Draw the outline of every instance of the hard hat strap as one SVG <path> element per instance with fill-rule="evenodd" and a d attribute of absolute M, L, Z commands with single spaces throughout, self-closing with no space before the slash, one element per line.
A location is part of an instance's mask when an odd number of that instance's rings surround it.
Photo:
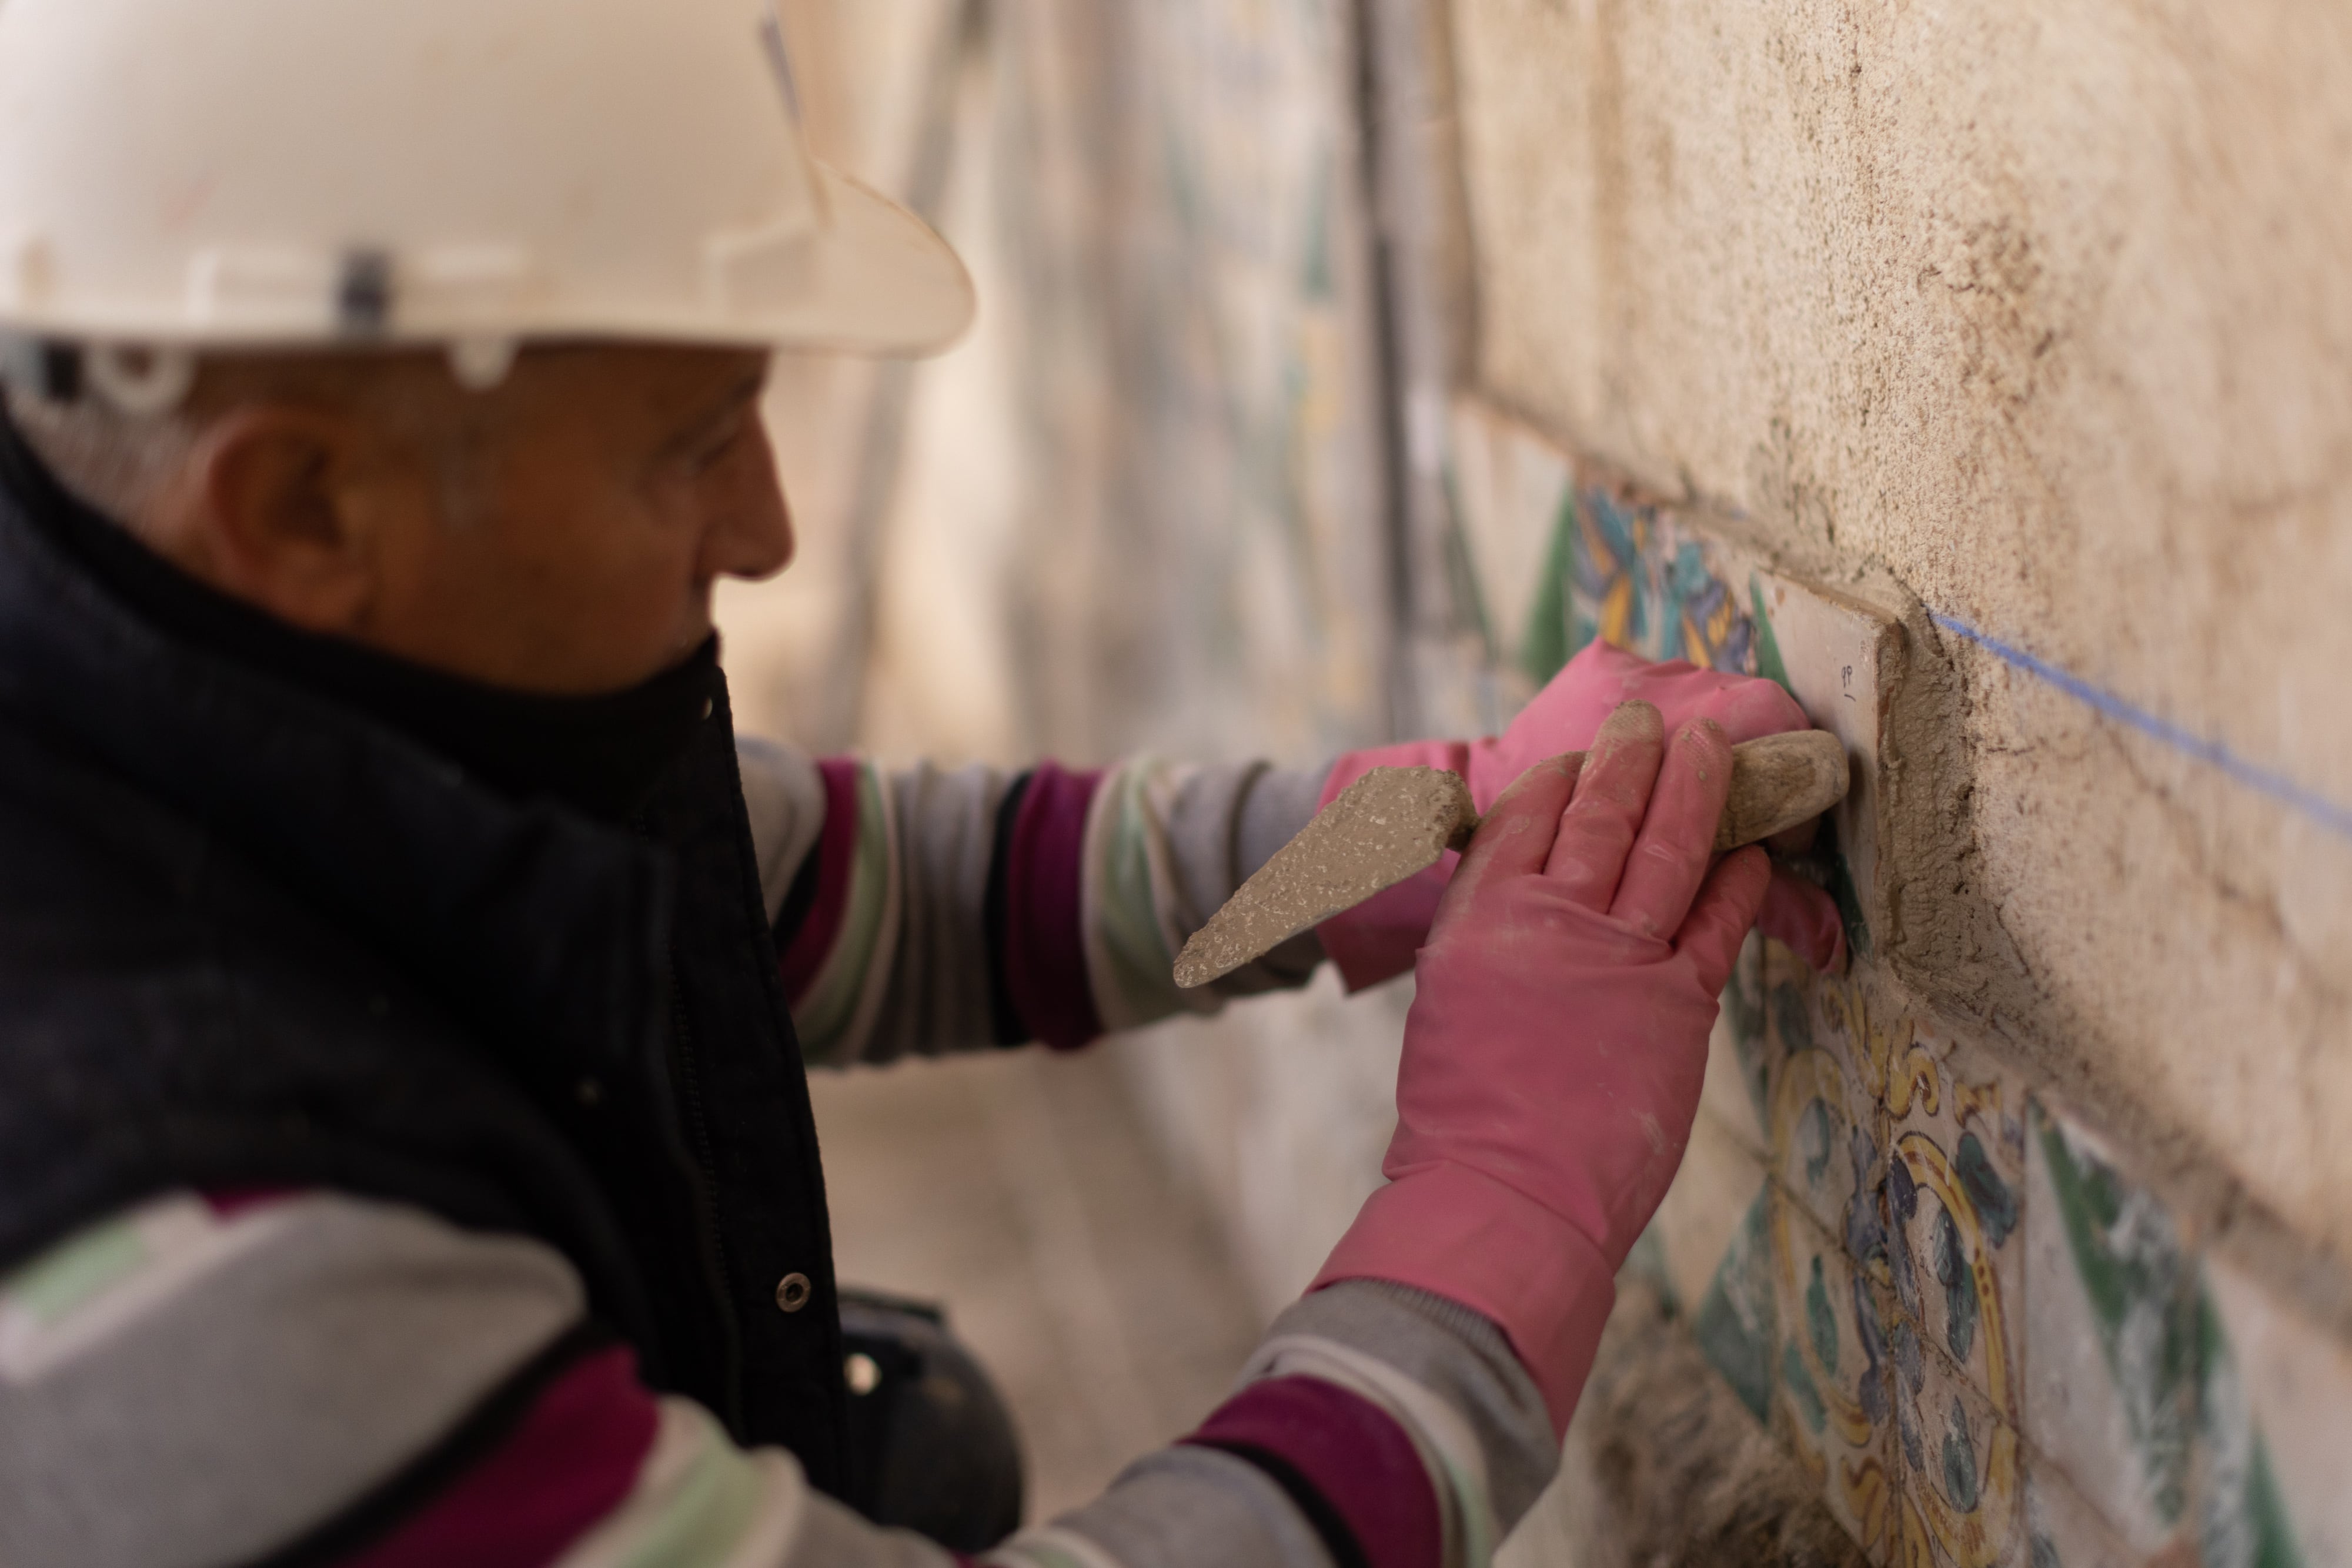
<path fill-rule="evenodd" d="M 177 407 L 194 386 L 198 368 L 196 356 L 190 349 L 99 343 L 84 350 L 84 372 L 89 385 L 123 413 L 140 418 L 163 414 Z"/>
<path fill-rule="evenodd" d="M 52 403 L 69 404 L 79 401 L 85 388 L 84 356 L 80 346 L 55 340 L 16 334 L 0 334 L 0 382 L 15 392 Z"/>
<path fill-rule="evenodd" d="M 193 387 L 199 365 L 193 350 L 135 344 L 81 344 L 61 340 L 15 334 L 0 334 L 0 382 L 15 392 L 54 404 L 73 404 L 93 391 L 123 413 L 137 417 L 162 414 L 176 408 Z"/>

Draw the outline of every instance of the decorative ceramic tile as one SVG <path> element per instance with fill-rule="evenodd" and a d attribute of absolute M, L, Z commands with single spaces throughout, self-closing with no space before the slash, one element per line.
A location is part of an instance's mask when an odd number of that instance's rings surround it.
<path fill-rule="evenodd" d="M 2352 1350 L 2267 1294 L 2261 1286 L 2226 1263 L 2208 1260 L 2199 1316 L 2202 1381 L 2198 1523 L 2205 1568 L 2330 1568 L 2352 1560 Z"/>
<path fill-rule="evenodd" d="M 1714 540 L 1685 524 L 1672 509 L 1636 499 L 1612 486 L 1585 484 L 1578 486 L 1553 559 L 1564 562 L 1562 616 L 1570 653 L 1597 638 L 1655 659 L 1685 659 L 1705 667 L 1754 674 L 1754 628 L 1746 597 L 1731 582 Z"/>
<path fill-rule="evenodd" d="M 1850 937 L 1857 953 L 1867 957 L 1873 950 L 1869 926 L 1882 921 L 1884 897 L 1876 889 L 1881 802 L 1875 779 L 1881 744 L 1902 665 L 1902 626 L 1888 612 L 1833 589 L 1768 573 L 1757 573 L 1748 583 L 1757 642 L 1754 670 L 1786 685 L 1816 724 L 1843 740 L 1853 764 L 1852 790 L 1832 815 L 1838 875 L 1832 887 L 1845 908 Z"/>
<path fill-rule="evenodd" d="M 1770 1192 L 1771 1255 L 1779 1344 L 1775 1364 L 1778 1424 L 1817 1483 L 1827 1505 L 1875 1563 L 1886 1561 L 1891 1487 L 1889 1386 L 1880 1301 L 1833 1239 L 1812 1223 L 1776 1181 Z"/>
<path fill-rule="evenodd" d="M 1759 1153 L 1702 1104 L 1684 1162 L 1643 1241 L 1645 1248 L 1654 1244 L 1656 1263 L 1670 1293 L 1706 1356 L 1759 1422 L 1769 1419 L 1775 1336 L 1767 1178 Z"/>
<path fill-rule="evenodd" d="M 1770 1218 L 1772 1200 L 1769 1186 L 1759 1190 L 1730 1238 L 1711 1284 L 1690 1315 L 1691 1330 L 1704 1355 L 1760 1423 L 1769 1420 L 1775 1379 L 1774 1355 L 1779 1335 L 1776 1294 L 1773 1283 Z"/>
<path fill-rule="evenodd" d="M 1498 658 L 1508 664 L 1519 663 L 1532 609 L 1546 572 L 1546 554 L 1562 529 L 1572 503 L 1571 465 L 1566 455 L 1526 426 L 1475 397 L 1462 397 L 1454 405 L 1448 463 L 1454 512 L 1481 628 Z"/>
<path fill-rule="evenodd" d="M 2081 1498 L 2043 1458 L 2030 1466 L 2025 1476 L 2025 1516 L 2030 1568 L 2144 1568 L 2150 1560 L 2116 1537 L 2097 1511 Z"/>
<path fill-rule="evenodd" d="M 2145 1555 L 2177 1539 L 2186 1520 L 2197 1370 L 2193 1287 L 2196 1272 L 2171 1217 L 2161 1203 L 2120 1173 L 2102 1145 L 2080 1125 L 2037 1100 L 2032 1109 L 2025 1209 L 2025 1435 L 2030 1444 L 2072 1482 L 2128 1545 Z"/>
<path fill-rule="evenodd" d="M 1649 1228 L 1659 1240 L 1667 1283 L 1678 1310 L 1691 1312 L 1709 1289 L 1737 1230 L 1763 1191 L 1766 1171 L 1754 1153 L 1704 1110 L 1695 1123 L 1690 1143 L 1679 1169 Z"/>
<path fill-rule="evenodd" d="M 1885 1276 L 1885 1248 L 1879 1193 L 1885 1172 L 1881 1085 L 1885 1075 L 1874 1058 L 1871 1009 L 1862 986 L 1853 978 L 1817 977 L 1778 943 L 1767 943 L 1764 971 L 1769 1073 L 1767 1121 L 1773 1174 L 1801 1203 L 1814 1222 L 1829 1231 L 1876 1278 Z"/>
<path fill-rule="evenodd" d="M 2032 1557 L 2021 1500 L 2022 1457 L 2018 1434 L 1950 1361 L 1922 1342 L 1916 1323 L 1896 1315 L 1886 1325 L 1898 1474 L 1895 1561 L 1906 1568 L 2026 1568 Z"/>
<path fill-rule="evenodd" d="M 1760 933 L 1749 933 L 1726 988 L 1711 1039 L 1706 1075 L 1702 1092 L 1702 1109 L 1728 1129 L 1760 1159 L 1769 1156 L 1769 1100 L 1777 1058 L 1767 1019 L 1766 943 Z"/>
<path fill-rule="evenodd" d="M 1890 1265 L 1897 1301 L 1934 1350 L 1950 1358 L 2004 1422 L 2021 1420 L 2023 1295 L 2024 1090 L 2014 1077 L 1910 1017 L 1900 1017 L 1882 1034 L 1890 1126 L 1885 1192 Z"/>

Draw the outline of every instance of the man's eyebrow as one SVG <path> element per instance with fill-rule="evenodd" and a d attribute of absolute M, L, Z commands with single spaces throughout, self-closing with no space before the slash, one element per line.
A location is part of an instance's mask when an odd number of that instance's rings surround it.
<path fill-rule="evenodd" d="M 709 400 L 690 421 L 680 427 L 672 444 L 675 447 L 690 445 L 712 428 L 731 417 L 747 403 L 755 403 L 763 394 L 770 375 L 765 367 L 758 371 L 748 372 L 732 382 L 725 392 Z"/>

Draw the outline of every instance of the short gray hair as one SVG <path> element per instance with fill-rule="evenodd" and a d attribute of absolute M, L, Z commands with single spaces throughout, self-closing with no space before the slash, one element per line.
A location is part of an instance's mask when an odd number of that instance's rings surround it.
<path fill-rule="evenodd" d="M 456 521 L 474 517 L 483 501 L 485 445 L 468 413 L 479 406 L 476 396 L 457 385 L 442 354 L 285 354 L 224 356 L 200 361 L 193 389 L 172 407 L 157 412 L 133 412 L 86 388 L 74 397 L 57 397 L 12 380 L 6 392 L 9 414 L 35 451 L 73 495 L 137 533 L 142 532 L 169 486 L 184 471 L 214 422 L 237 405 L 259 400 L 280 400 L 343 410 L 393 423 L 428 449 L 440 468 L 441 500 L 446 516 Z"/>
<path fill-rule="evenodd" d="M 184 405 L 164 413 L 131 414 L 102 398 L 84 396 L 68 401 L 51 399 L 13 385 L 8 391 L 8 413 L 31 446 L 66 487 L 88 505 L 135 529 L 154 507 L 162 491 L 190 458 L 201 434 L 201 423 Z"/>

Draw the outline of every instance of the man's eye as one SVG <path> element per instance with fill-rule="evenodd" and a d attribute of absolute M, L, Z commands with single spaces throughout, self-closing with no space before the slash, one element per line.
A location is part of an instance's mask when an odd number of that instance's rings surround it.
<path fill-rule="evenodd" d="M 704 439 L 688 453 L 688 466 L 690 472 L 698 476 L 719 465 L 733 452 L 743 437 L 748 427 L 741 420 L 731 420 L 721 430 Z"/>

